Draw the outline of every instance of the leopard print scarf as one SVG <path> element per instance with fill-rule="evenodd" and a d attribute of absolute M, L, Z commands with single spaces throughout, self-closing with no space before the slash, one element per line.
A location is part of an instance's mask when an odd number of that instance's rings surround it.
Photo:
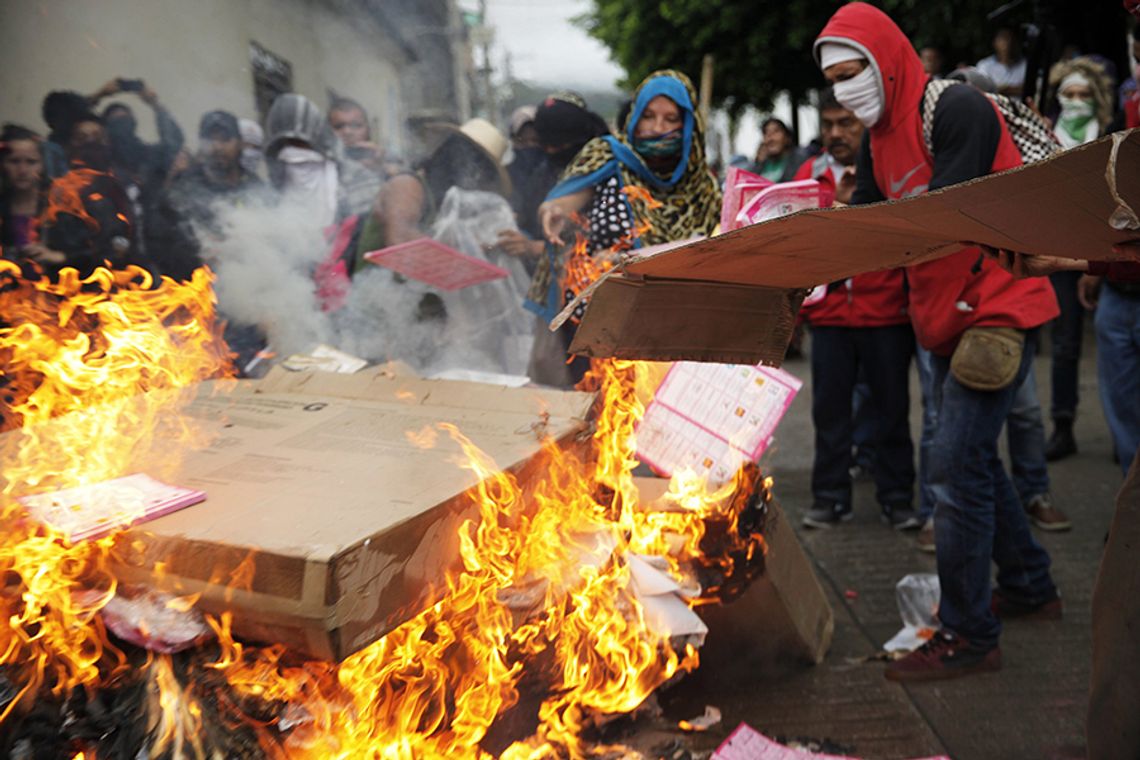
<path fill-rule="evenodd" d="M 634 104 L 626 124 L 620 126 L 622 134 L 594 139 L 585 145 L 565 171 L 548 199 L 590 187 L 594 195 L 584 214 L 588 228 L 589 252 L 597 260 L 615 260 L 615 250 L 643 247 L 712 233 L 719 220 L 722 194 L 705 161 L 703 118 L 696 106 L 696 91 L 687 76 L 674 70 L 659 70 L 647 76 L 634 93 Z M 632 147 L 632 135 L 645 105 L 657 94 L 664 94 L 678 104 L 685 120 L 687 156 L 668 179 L 654 174 Z M 560 283 L 559 266 L 564 263 L 567 252 L 550 250 L 540 259 L 528 296 L 528 307 L 548 320 L 589 283 L 572 278 Z M 598 267 L 599 272 L 608 268 L 608 264 Z"/>

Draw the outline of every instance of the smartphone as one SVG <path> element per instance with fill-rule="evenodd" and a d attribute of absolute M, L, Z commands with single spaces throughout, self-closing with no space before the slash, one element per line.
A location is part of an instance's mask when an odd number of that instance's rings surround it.
<path fill-rule="evenodd" d="M 139 92 L 143 90 L 144 84 L 142 79 L 132 79 L 118 78 L 119 89 L 124 92 Z"/>

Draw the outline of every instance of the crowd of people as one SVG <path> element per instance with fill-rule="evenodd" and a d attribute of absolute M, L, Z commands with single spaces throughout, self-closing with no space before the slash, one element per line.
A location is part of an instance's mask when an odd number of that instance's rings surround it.
<path fill-rule="evenodd" d="M 612 125 L 573 92 L 557 92 L 510 115 L 508 136 L 483 119 L 430 126 L 427 154 L 410 165 L 380 146 L 361 103 L 339 95 L 324 110 L 300 93 L 281 94 L 260 123 L 218 109 L 201 115 L 196 152 L 188 152 L 183 131 L 145 80 L 117 78 L 92 95 L 54 91 L 43 100 L 44 137 L 28 126 L 5 125 L 0 140 L 0 241 L 4 258 L 19 263 L 27 277 L 53 277 L 68 266 L 87 276 L 96 266 L 133 264 L 180 281 L 215 260 L 221 209 L 291 204 L 325 234 L 328 250 L 311 276 L 326 309 L 337 310 L 368 263 L 364 253 L 426 237 L 452 189 L 492 193 L 509 202 L 515 218 L 482 247 L 523 261 L 531 284 L 525 305 L 538 315 L 528 373 L 534 382 L 568 388 L 583 376 L 585 361 L 566 354 L 589 284 L 628 249 L 716 233 L 722 189 L 706 158 L 703 118 L 692 82 L 681 72 L 660 69 L 645 77 Z M 1063 608 L 1047 554 L 1030 529 L 1065 531 L 1072 523 L 1051 498 L 1047 463 L 1077 452 L 1078 380 L 1085 312 L 1095 310 L 1098 387 L 1120 465 L 1126 475 L 1140 445 L 1140 288 L 1135 265 L 1052 259 L 967 247 L 943 259 L 907 268 L 867 273 L 827 285 L 823 297 L 801 311 L 810 335 L 815 452 L 806 527 L 836 528 L 852 517 L 852 481 L 864 475 L 872 479 L 884 521 L 897 530 L 917 530 L 917 547 L 936 554 L 941 585 L 940 632 L 925 646 L 887 668 L 895 680 L 942 678 L 999 668 L 1001 619 L 1019 616 L 1060 616 Z M 870 5 L 852 3 L 835 12 L 812 48 L 825 85 L 818 99 L 820 138 L 806 148 L 779 118 L 766 119 L 757 152 L 741 166 L 774 182 L 814 179 L 832 188 L 837 204 L 862 204 L 913 196 L 1020 165 L 1030 158 L 1012 133 L 1027 66 L 1011 29 L 996 32 L 993 55 L 946 73 L 939 49 L 918 50 L 891 19 Z M 1049 70 L 1049 110 L 1036 118 L 1051 137 L 1045 152 L 1078 146 L 1115 130 L 1140 126 L 1140 87 L 1101 57 L 1073 51 Z M 1047 439 L 1033 364 L 1045 332 L 1051 347 L 1050 417 L 1054 428 Z M 257 324 L 230 324 L 226 330 L 241 367 L 266 344 Z M 134 109 L 115 97 L 132 93 L 153 112 L 158 141 L 142 141 Z M 443 299 L 426 291 L 409 317 L 422 323 L 449 319 Z M 909 391 L 912 359 L 921 378 L 921 440 L 912 440 Z M 553 335 L 544 326 L 568 305 L 575 314 Z M 997 453 L 1005 430 L 1010 473 Z M 1131 47 L 1133 72 L 1140 72 L 1139 39 Z"/>

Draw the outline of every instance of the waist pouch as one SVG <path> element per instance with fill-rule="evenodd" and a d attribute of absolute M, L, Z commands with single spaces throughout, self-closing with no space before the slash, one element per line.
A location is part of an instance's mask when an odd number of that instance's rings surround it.
<path fill-rule="evenodd" d="M 1015 380 L 1022 360 L 1025 338 L 1025 332 L 1016 328 L 998 327 L 973 327 L 964 332 L 951 358 L 950 370 L 955 379 L 964 386 L 973 390 L 987 392 L 1004 389 Z"/>

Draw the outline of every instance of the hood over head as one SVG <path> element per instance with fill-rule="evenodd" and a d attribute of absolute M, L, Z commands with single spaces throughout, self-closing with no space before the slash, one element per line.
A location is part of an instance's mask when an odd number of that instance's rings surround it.
<path fill-rule="evenodd" d="M 704 153 L 704 126 L 702 114 L 696 107 L 697 93 L 690 79 L 679 71 L 665 69 L 650 73 L 641 83 L 635 92 L 630 113 L 624 125 L 623 143 L 630 146 L 635 145 L 637 124 L 650 101 L 659 96 L 665 96 L 679 107 L 682 117 L 680 160 L 668 178 L 657 178 L 649 181 L 665 186 L 672 187 L 678 185 L 686 175 L 697 174 L 708 171 Z"/>
<path fill-rule="evenodd" d="M 854 2 L 840 8 L 827 23 L 815 41 L 813 50 L 817 63 L 821 63 L 820 50 L 825 43 L 834 43 L 852 47 L 864 54 L 877 76 L 882 95 L 883 115 L 872 129 L 873 132 L 895 127 L 919 107 L 925 85 L 929 78 L 909 39 L 888 15 L 877 8 L 862 2 Z"/>
<path fill-rule="evenodd" d="M 266 117 L 265 124 L 266 141 L 264 150 L 267 158 L 274 159 L 278 153 L 288 140 L 298 140 L 306 143 L 313 149 L 330 159 L 336 159 L 338 140 L 322 111 L 310 100 L 304 96 L 296 93 L 285 93 L 275 99 Z"/>
<path fill-rule="evenodd" d="M 580 95 L 567 91 L 549 94 L 537 108 L 534 122 L 540 144 L 548 148 L 563 148 L 556 158 L 561 165 L 567 164 L 590 139 L 609 134 L 609 128 L 601 117 L 590 110 Z"/>

